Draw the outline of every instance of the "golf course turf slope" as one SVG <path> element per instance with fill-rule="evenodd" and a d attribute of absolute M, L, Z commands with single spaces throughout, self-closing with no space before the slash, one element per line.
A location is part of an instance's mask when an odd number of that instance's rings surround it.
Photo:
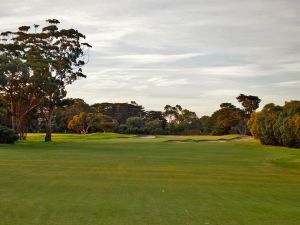
<path fill-rule="evenodd" d="M 53 143 L 43 143 L 43 134 L 30 134 L 27 141 L 21 141 L 14 145 L 0 145 L 0 225 L 300 225 L 300 150 L 281 147 L 264 146 L 253 140 L 214 142 L 195 141 L 173 142 L 167 140 L 213 140 L 238 138 L 237 134 L 220 137 L 198 136 L 185 137 L 171 136 L 159 136 L 149 139 L 136 138 L 132 135 L 108 134 L 75 135 L 71 134 L 53 134 Z"/>

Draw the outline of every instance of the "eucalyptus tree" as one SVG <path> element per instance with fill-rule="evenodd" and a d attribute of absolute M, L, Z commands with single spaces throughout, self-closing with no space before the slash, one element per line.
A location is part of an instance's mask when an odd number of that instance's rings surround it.
<path fill-rule="evenodd" d="M 29 26 L 21 26 L 17 32 L 12 32 L 8 31 L 1 34 L 2 40 L 0 47 L 0 54 L 14 64 L 21 64 L 23 69 L 18 69 L 20 76 L 28 78 L 25 87 L 15 87 L 18 89 L 12 94 L 17 96 L 18 100 L 23 98 L 27 98 L 26 94 L 22 94 L 24 88 L 29 87 L 30 91 L 31 100 L 29 100 L 30 106 L 25 112 L 26 115 L 37 106 L 45 120 L 46 128 L 46 134 L 45 141 L 51 141 L 51 137 L 52 129 L 51 125 L 55 108 L 66 95 L 66 86 L 71 84 L 77 79 L 86 77 L 81 68 L 88 62 L 86 50 L 92 46 L 87 43 L 81 41 L 86 38 L 82 33 L 74 29 L 60 29 L 57 25 L 61 23 L 56 19 L 48 19 L 46 25 L 40 29 L 39 25 Z M 19 80 L 14 75 L 14 71 L 7 71 L 5 77 L 10 74 L 14 82 Z M 12 115 L 16 114 L 16 110 L 12 108 Z M 3 74 L 2 70 L 6 68 L 2 66 L 0 75 Z"/>
<path fill-rule="evenodd" d="M 0 93 L 7 103 L 8 108 L 8 112 L 11 118 L 11 127 L 19 133 L 20 139 L 26 139 L 26 117 L 38 104 L 38 90 L 35 86 L 37 80 L 35 76 L 30 74 L 30 70 L 27 64 L 26 57 L 26 52 L 27 50 L 24 46 L 24 42 L 16 38 L 18 36 L 24 38 L 25 34 L 20 26 L 18 34 L 10 32 L 1 33 L 0 54 Z"/>
<path fill-rule="evenodd" d="M 241 103 L 244 108 L 244 110 L 248 118 L 250 117 L 251 113 L 255 111 L 255 110 L 259 108 L 259 103 L 260 105 L 261 100 L 260 98 L 256 96 L 240 94 L 236 99 Z"/>
<path fill-rule="evenodd" d="M 164 108 L 164 110 L 163 114 L 167 120 L 170 125 L 171 125 L 175 123 L 179 117 L 181 110 L 182 112 L 182 107 L 179 105 L 173 106 L 167 105 Z"/>

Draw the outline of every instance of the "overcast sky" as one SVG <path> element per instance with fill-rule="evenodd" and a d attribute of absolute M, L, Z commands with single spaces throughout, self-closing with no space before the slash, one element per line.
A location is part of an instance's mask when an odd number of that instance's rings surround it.
<path fill-rule="evenodd" d="M 68 88 L 68 97 L 82 98 L 89 103 L 102 102 L 129 102 L 133 100 L 149 109 L 162 110 L 165 104 L 179 104 L 186 108 L 196 111 L 199 116 L 212 113 L 223 102 L 231 102 L 238 105 L 235 97 L 241 93 L 256 95 L 263 99 L 262 105 L 271 102 L 283 104 L 285 100 L 300 99 L 300 0 L 130 0 L 74 0 L 70 1 L 54 0 L 0 0 L 0 31 L 16 30 L 19 25 L 42 24 L 47 18 L 57 18 L 62 22 L 61 26 L 76 28 L 87 36 L 87 40 L 92 46 L 89 63 L 83 68 L 88 78 L 77 81 Z"/>

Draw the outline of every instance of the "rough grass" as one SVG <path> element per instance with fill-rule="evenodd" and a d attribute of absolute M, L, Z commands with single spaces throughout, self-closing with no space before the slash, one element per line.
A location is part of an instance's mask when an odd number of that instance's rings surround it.
<path fill-rule="evenodd" d="M 54 143 L 43 143 L 43 135 L 36 134 L 28 136 L 28 141 L 20 142 L 15 145 L 0 145 L 0 225 L 145 225 L 299 225 L 300 217 L 300 150 L 280 147 L 263 146 L 255 141 L 219 142 L 190 142 L 176 143 L 166 141 L 177 139 L 184 140 L 188 137 L 159 136 L 155 139 L 138 139 L 130 135 L 106 134 L 80 135 L 54 135 Z M 187 138 L 195 140 L 214 140 L 222 138 L 231 139 L 238 136 L 213 137 L 195 136 Z"/>

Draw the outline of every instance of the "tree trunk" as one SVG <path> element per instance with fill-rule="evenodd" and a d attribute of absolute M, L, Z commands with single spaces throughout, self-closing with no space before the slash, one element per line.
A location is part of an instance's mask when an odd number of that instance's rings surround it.
<path fill-rule="evenodd" d="M 52 120 L 54 108 L 50 108 L 48 112 L 45 114 L 46 130 L 45 142 L 49 142 L 52 141 Z"/>
<path fill-rule="evenodd" d="M 16 118 L 14 114 L 12 114 L 11 117 L 11 128 L 16 131 L 17 130 L 16 127 L 17 129 L 16 122 Z"/>
<path fill-rule="evenodd" d="M 11 119 L 11 128 L 16 131 L 17 129 L 16 116 L 13 103 L 12 99 L 10 99 L 10 107 L 9 111 L 10 109 Z"/>
<path fill-rule="evenodd" d="M 49 142 L 52 141 L 52 133 L 51 120 L 47 120 L 49 121 L 46 121 L 46 131 L 45 142 Z"/>

